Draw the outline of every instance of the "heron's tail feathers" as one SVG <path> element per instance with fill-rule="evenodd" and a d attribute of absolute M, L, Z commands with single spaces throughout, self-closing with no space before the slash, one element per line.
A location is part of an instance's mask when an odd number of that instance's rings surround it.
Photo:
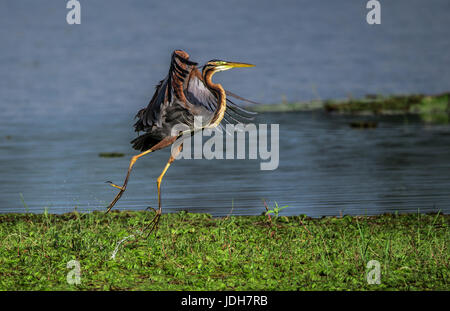
<path fill-rule="evenodd" d="M 140 151 L 144 151 L 148 150 L 158 143 L 160 141 L 157 139 L 155 139 L 151 133 L 148 133 L 141 135 L 131 141 L 130 143 L 133 144 L 133 148 Z"/>

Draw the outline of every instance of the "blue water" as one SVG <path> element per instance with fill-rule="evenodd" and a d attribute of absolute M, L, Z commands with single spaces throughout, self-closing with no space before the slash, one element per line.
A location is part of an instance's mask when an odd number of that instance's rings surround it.
<path fill-rule="evenodd" d="M 280 4 L 272 1 L 131 1 L 81 1 L 82 9 L 81 25 L 67 25 L 65 1 L 0 1 L 0 212 L 35 211 L 66 212 L 77 208 L 84 211 L 103 209 L 115 195 L 115 190 L 103 182 L 109 180 L 121 183 L 130 157 L 135 154 L 128 142 L 135 136 L 132 130 L 135 112 L 146 105 L 154 90 L 154 85 L 166 74 L 171 51 L 180 48 L 186 50 L 193 60 L 202 63 L 214 58 L 254 63 L 257 67 L 216 74 L 215 80 L 236 93 L 264 103 L 332 98 L 359 97 L 369 93 L 437 93 L 449 90 L 450 80 L 450 1 L 382 1 L 382 25 L 367 25 L 365 1 L 284 1 Z M 286 205 L 285 214 L 305 214 L 313 216 L 348 214 L 374 214 L 386 212 L 450 211 L 450 128 L 446 126 L 428 126 L 413 118 L 382 118 L 377 129 L 357 131 L 347 125 L 358 117 L 332 116 L 320 113 L 260 114 L 261 123 L 280 123 L 280 167 L 274 171 L 259 171 L 259 161 L 232 160 L 184 160 L 174 162 L 163 182 L 163 204 L 165 212 L 184 209 L 216 215 L 234 214 L 260 214 L 264 209 L 260 198 Z M 127 191 L 116 206 L 121 209 L 143 209 L 156 204 L 155 181 L 170 154 L 165 149 L 137 162 Z M 125 158 L 106 159 L 98 157 L 98 152 L 125 152 Z"/>

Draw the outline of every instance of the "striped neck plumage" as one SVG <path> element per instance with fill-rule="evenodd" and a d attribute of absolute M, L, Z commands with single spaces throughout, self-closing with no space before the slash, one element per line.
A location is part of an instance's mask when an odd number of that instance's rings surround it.
<path fill-rule="evenodd" d="M 212 128 L 218 126 L 223 119 L 226 108 L 226 95 L 224 90 L 222 86 L 218 84 L 212 82 L 212 77 L 216 71 L 212 68 L 204 69 L 203 74 L 203 78 L 207 87 L 212 91 L 213 91 L 216 96 L 218 100 L 218 104 L 217 109 L 214 114 L 207 127 Z"/>

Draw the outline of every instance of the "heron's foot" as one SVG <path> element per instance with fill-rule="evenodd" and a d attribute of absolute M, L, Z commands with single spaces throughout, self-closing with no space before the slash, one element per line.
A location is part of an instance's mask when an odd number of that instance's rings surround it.
<path fill-rule="evenodd" d="M 121 189 L 120 190 L 115 197 L 112 202 L 108 205 L 107 209 L 106 214 L 110 212 L 110 211 L 121 197 L 125 190 L 126 189 L 126 185 L 122 186 L 124 187 L 119 187 L 115 185 L 113 186 L 119 189 Z"/>
<path fill-rule="evenodd" d="M 116 188 L 122 191 L 126 190 L 125 189 L 125 188 L 123 185 L 122 187 L 115 184 L 110 181 L 106 181 L 105 183 L 107 183 L 111 186 Z"/>
<path fill-rule="evenodd" d="M 156 234 L 159 227 L 159 223 L 161 215 L 161 210 L 155 210 L 155 215 L 151 222 L 144 228 L 143 232 L 148 229 L 149 230 L 147 235 L 145 236 L 147 237 L 152 233 L 154 232 L 156 236 Z"/>
<path fill-rule="evenodd" d="M 150 210 L 151 210 L 156 213 L 157 213 L 157 210 L 154 208 L 150 206 L 146 208 L 145 211 Z"/>

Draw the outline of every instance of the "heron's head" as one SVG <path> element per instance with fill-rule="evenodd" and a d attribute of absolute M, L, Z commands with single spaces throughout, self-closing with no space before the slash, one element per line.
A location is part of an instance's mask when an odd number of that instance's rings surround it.
<path fill-rule="evenodd" d="M 226 61 L 220 60 L 210 60 L 204 65 L 203 69 L 203 73 L 205 73 L 211 70 L 212 70 L 213 73 L 221 71 L 229 70 L 229 69 L 241 67 L 254 67 L 254 65 L 245 63 L 233 62 Z"/>

